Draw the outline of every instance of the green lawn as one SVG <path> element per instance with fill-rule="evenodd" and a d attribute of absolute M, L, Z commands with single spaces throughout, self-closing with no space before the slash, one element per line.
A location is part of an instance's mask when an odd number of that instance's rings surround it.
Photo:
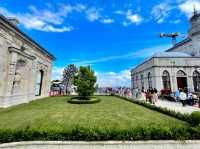
<path fill-rule="evenodd" d="M 70 104 L 66 101 L 71 97 L 55 97 L 47 98 L 40 100 L 34 101 L 30 103 L 17 106 L 5 109 L 0 109 L 0 129 L 15 129 L 19 130 L 27 127 L 38 130 L 45 130 L 49 129 L 58 130 L 66 130 L 71 129 L 78 126 L 88 128 L 112 128 L 125 129 L 134 128 L 138 126 L 142 126 L 157 125 L 168 128 L 184 126 L 189 125 L 185 122 L 181 121 L 174 118 L 160 113 L 146 108 L 129 102 L 116 97 L 108 96 L 97 96 L 101 99 L 100 103 L 84 105 Z"/>

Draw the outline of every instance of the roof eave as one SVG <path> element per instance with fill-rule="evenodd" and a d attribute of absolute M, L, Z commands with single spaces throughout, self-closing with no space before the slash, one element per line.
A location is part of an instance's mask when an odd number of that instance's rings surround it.
<path fill-rule="evenodd" d="M 23 32 L 9 21 L 8 21 L 6 17 L 4 17 L 1 13 L 0 15 L 0 19 L 2 20 L 7 24 L 19 34 L 21 34 L 21 35 L 24 39 L 28 41 L 33 45 L 37 47 L 42 52 L 53 60 L 56 60 L 56 56 L 55 58 L 54 55 L 49 52 L 39 44 L 30 37 Z"/>

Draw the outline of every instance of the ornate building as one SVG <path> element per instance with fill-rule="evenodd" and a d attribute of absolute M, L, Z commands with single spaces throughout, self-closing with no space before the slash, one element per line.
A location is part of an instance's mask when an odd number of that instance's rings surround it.
<path fill-rule="evenodd" d="M 0 107 L 6 107 L 19 104 L 28 102 L 35 99 L 47 96 L 50 88 L 50 84 L 52 65 L 53 60 L 56 58 L 52 55 L 32 39 L 25 34 L 17 28 L 18 20 L 10 18 L 6 18 L 0 14 L 0 77 Z"/>
<path fill-rule="evenodd" d="M 147 89 L 151 87 L 155 88 L 159 90 L 166 89 L 171 89 L 173 92 L 177 90 L 177 88 L 188 88 L 192 91 L 200 91 L 200 14 L 195 12 L 191 19 L 190 18 L 191 27 L 188 38 L 176 44 L 176 45 L 164 52 L 155 54 L 150 58 L 139 65 L 135 68 L 131 70 L 132 84 L 132 88 L 143 89 L 141 88 Z"/>

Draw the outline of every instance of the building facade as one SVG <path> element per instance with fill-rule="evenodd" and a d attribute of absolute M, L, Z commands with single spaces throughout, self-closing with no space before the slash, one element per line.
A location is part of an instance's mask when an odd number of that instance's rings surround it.
<path fill-rule="evenodd" d="M 142 63 L 131 70 L 131 74 L 132 88 L 142 89 L 156 88 L 158 90 L 167 89 L 171 89 L 172 92 L 175 92 L 179 88 L 187 88 L 193 91 L 200 91 L 200 14 L 195 12 L 193 16 L 190 20 L 191 24 L 191 29 L 189 30 L 189 34 L 188 38 L 176 44 L 176 45 L 164 52 L 154 54 L 152 57 Z"/>
<path fill-rule="evenodd" d="M 4 17 L 0 15 L 0 77 L 0 107 L 7 107 L 18 104 L 22 103 L 26 103 L 35 99 L 47 96 L 49 92 L 50 88 L 52 65 L 53 60 L 56 58 L 52 55 L 24 33 L 18 29 L 16 19 L 9 19 Z"/>

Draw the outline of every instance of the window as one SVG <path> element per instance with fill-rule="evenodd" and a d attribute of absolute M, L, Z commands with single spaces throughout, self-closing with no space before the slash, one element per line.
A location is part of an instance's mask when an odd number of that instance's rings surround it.
<path fill-rule="evenodd" d="M 35 94 L 35 96 L 40 96 L 42 93 L 42 89 L 43 75 L 45 73 L 41 70 L 37 72 L 36 81 Z"/>
<path fill-rule="evenodd" d="M 152 88 L 152 77 L 150 71 L 148 74 L 148 82 L 149 88 Z"/>
<path fill-rule="evenodd" d="M 170 75 L 168 71 L 165 70 L 163 73 L 162 77 L 163 83 L 163 88 L 166 89 L 171 89 L 170 79 Z"/>
<path fill-rule="evenodd" d="M 132 87 L 134 90 L 135 86 L 135 79 L 134 81 L 135 77 L 132 77 Z"/>
<path fill-rule="evenodd" d="M 139 84 L 138 80 L 139 82 L 138 77 L 138 76 L 136 76 L 136 88 L 138 88 L 138 82 Z"/>
<path fill-rule="evenodd" d="M 198 71 L 194 71 L 193 76 L 193 81 L 194 91 L 200 91 L 200 73 Z"/>
<path fill-rule="evenodd" d="M 144 77 L 142 73 L 141 75 L 141 84 L 142 90 L 144 87 Z"/>

